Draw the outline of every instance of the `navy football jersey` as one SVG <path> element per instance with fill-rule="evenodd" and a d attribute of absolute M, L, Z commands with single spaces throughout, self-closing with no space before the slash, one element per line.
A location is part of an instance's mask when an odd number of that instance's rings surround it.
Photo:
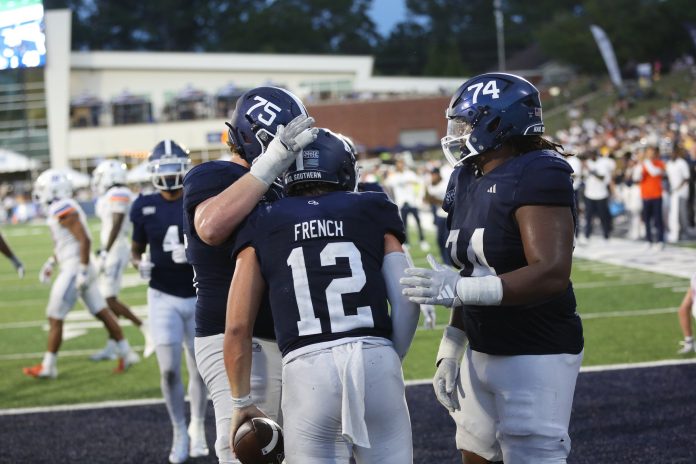
<path fill-rule="evenodd" d="M 248 172 L 248 169 L 236 163 L 225 161 L 210 161 L 198 165 L 189 171 L 184 179 L 184 232 L 186 239 L 186 252 L 188 261 L 192 264 L 195 271 L 194 278 L 197 296 L 196 307 L 196 336 L 202 337 L 224 333 L 228 292 L 234 269 L 235 262 L 230 258 L 234 235 L 223 245 L 214 247 L 203 242 L 196 233 L 194 223 L 195 208 L 204 201 L 220 193 Z M 266 297 L 258 316 L 254 328 L 254 336 L 269 339 L 275 338 L 270 308 Z M 275 199 L 281 194 L 273 187 L 265 197 Z"/>
<path fill-rule="evenodd" d="M 482 176 L 477 177 L 468 164 L 458 168 L 451 177 L 443 207 L 448 213 L 449 235 L 446 244 L 455 265 L 463 276 L 500 275 L 527 266 L 520 232 L 514 216 L 517 208 L 526 205 L 568 206 L 576 220 L 576 213 L 570 166 L 560 155 L 551 151 L 533 151 L 515 157 Z M 530 305 L 490 307 L 478 306 L 464 306 L 464 321 L 472 349 L 489 354 L 500 355 L 579 353 L 583 347 L 582 324 L 576 312 L 576 303 L 571 283 L 565 292 L 549 300 Z"/>
<path fill-rule="evenodd" d="M 133 241 L 149 245 L 151 260 L 154 265 L 149 283 L 150 287 L 171 295 L 188 298 L 195 296 L 195 289 L 193 285 L 193 269 L 189 263 L 177 264 L 172 259 L 172 250 L 174 246 L 184 244 L 183 233 L 183 198 L 168 202 L 159 192 L 147 195 L 140 195 L 133 204 L 130 213 L 130 218 L 133 224 Z"/>
<path fill-rule="evenodd" d="M 341 191 L 315 196 L 288 197 L 256 209 L 237 236 L 236 253 L 249 246 L 254 247 L 268 288 L 278 344 L 283 355 L 307 345 L 348 337 L 371 336 L 391 338 L 391 327 L 385 286 L 381 271 L 384 254 L 384 234 L 391 233 L 404 242 L 404 228 L 397 208 L 384 194 L 371 192 L 358 193 Z"/>

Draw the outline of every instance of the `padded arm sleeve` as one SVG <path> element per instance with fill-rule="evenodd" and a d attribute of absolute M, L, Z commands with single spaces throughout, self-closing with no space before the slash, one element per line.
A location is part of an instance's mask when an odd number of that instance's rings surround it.
<path fill-rule="evenodd" d="M 403 360 L 413 340 L 418 324 L 420 312 L 419 305 L 410 301 L 407 296 L 402 295 L 402 287 L 399 282 L 400 278 L 404 276 L 404 270 L 411 266 L 404 252 L 393 252 L 386 255 L 383 260 L 382 273 L 385 282 L 387 297 L 391 307 L 392 337 L 393 346 L 399 357 Z"/>

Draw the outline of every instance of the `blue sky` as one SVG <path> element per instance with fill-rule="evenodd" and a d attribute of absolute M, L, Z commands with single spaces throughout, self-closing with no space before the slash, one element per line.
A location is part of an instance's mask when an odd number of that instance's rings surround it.
<path fill-rule="evenodd" d="M 393 27 L 395 25 L 405 19 L 406 11 L 405 0 L 373 0 L 373 5 L 370 13 L 377 26 L 378 30 L 383 36 L 387 36 Z"/>

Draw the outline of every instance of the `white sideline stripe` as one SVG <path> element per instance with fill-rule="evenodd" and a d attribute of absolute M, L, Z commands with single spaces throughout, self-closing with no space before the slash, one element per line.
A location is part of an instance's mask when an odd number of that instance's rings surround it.
<path fill-rule="evenodd" d="M 671 308 L 660 308 L 640 310 L 626 311 L 599 312 L 595 313 L 580 313 L 581 319 L 616 318 L 617 317 L 637 317 L 647 315 L 651 315 L 675 313 L 679 310 L 673 307 Z"/>
<path fill-rule="evenodd" d="M 20 353 L 0 355 L 0 361 L 19 360 L 36 358 L 41 359 L 44 355 L 45 352 L 38 352 L 36 353 Z M 99 348 L 94 349 L 78 350 L 61 350 L 59 354 L 61 358 L 66 357 L 71 357 L 88 356 L 97 352 Z M 136 351 L 143 351 L 145 346 L 132 346 L 131 348 Z"/>
<path fill-rule="evenodd" d="M 602 365 L 592 366 L 582 366 L 579 373 L 587 373 L 602 372 L 620 370 L 646 368 L 661 367 L 679 365 L 683 365 L 696 364 L 696 358 L 692 358 L 688 359 L 672 359 L 656 361 Z M 432 379 L 420 379 L 418 380 L 408 380 L 404 382 L 406 386 L 428 385 L 432 383 Z M 0 415 L 3 415 L 3 410 L 0 410 Z"/>
<path fill-rule="evenodd" d="M 71 411 L 95 409 L 102 409 L 126 407 L 156 405 L 165 403 L 163 399 L 139 399 L 137 400 L 120 400 L 100 402 L 82 403 L 63 405 L 37 407 L 0 409 L 0 416 Z M 647 368 L 680 365 L 696 364 L 696 358 L 682 360 L 676 359 L 646 362 L 604 365 L 581 367 L 580 373 L 588 373 L 630 369 L 639 368 Z M 406 387 L 432 384 L 432 379 L 405 380 Z M 52 382 L 50 379 L 45 382 Z"/>

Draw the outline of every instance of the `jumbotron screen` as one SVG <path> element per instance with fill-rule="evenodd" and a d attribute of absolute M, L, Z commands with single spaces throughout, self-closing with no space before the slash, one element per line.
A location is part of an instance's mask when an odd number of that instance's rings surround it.
<path fill-rule="evenodd" d="M 8 69 L 45 66 L 46 52 L 44 28 L 44 10 L 42 0 L 0 0 L 0 70 Z"/>

